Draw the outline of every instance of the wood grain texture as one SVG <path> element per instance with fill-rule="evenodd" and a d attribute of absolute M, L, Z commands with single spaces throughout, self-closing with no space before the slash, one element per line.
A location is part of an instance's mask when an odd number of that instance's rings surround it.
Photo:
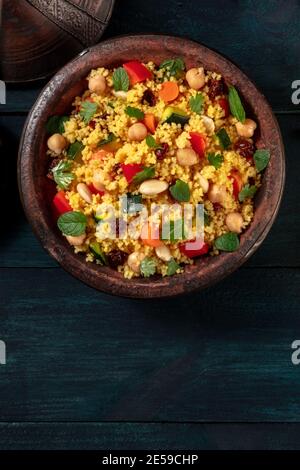
<path fill-rule="evenodd" d="M 0 401 L 6 405 L 0 408 L 0 421 L 78 421 L 83 420 L 102 421 L 189 421 L 193 422 L 226 421 L 300 421 L 299 389 L 300 385 L 300 369 L 291 363 L 291 342 L 300 335 L 299 294 L 300 271 L 293 269 L 241 269 L 218 286 L 191 296 L 165 300 L 135 301 L 107 296 L 85 286 L 59 269 L 1 269 L 0 288 L 2 295 L 1 318 L 1 337 L 7 343 L 7 365 L 0 369 L 1 378 Z"/>
<path fill-rule="evenodd" d="M 298 3 L 294 0 L 267 0 L 260 2 L 253 0 L 206 0 L 185 2 L 181 0 L 169 0 L 162 2 L 156 0 L 149 2 L 137 2 L 133 0 L 117 1 L 108 27 L 103 38 L 108 38 L 115 35 L 133 33 L 150 33 L 177 34 L 200 42 L 211 48 L 215 49 L 237 64 L 257 85 L 266 96 L 275 111 L 289 110 L 294 111 L 300 111 L 300 105 L 296 106 L 291 103 L 291 82 L 300 78 L 300 63 L 295 58 L 300 56 L 300 42 L 296 40 L 299 34 L 300 9 Z M 6 111 L 15 111 L 19 102 L 19 111 L 26 111 L 30 108 L 37 93 L 37 88 L 29 88 L 25 94 L 19 89 L 9 87 Z"/>
<path fill-rule="evenodd" d="M 37 450 L 140 450 L 228 450 L 232 449 L 241 450 L 295 450 L 300 448 L 299 439 L 300 425 L 292 423 L 280 424 L 276 423 L 268 424 L 224 424 L 164 423 L 158 424 L 152 423 L 5 423 L 0 423 L 0 449 L 12 449 L 24 450 L 33 448 Z"/>

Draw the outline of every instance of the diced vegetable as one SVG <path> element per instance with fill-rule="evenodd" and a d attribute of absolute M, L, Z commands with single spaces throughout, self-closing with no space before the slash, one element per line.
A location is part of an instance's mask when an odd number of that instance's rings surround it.
<path fill-rule="evenodd" d="M 220 98 L 218 101 L 218 103 L 224 111 L 225 115 L 225 118 L 229 116 L 230 112 L 230 109 L 228 100 L 225 98 Z"/>
<path fill-rule="evenodd" d="M 147 80 L 152 78 L 152 74 L 141 62 L 134 60 L 135 61 L 130 61 L 123 64 L 123 66 L 127 73 L 128 74 L 131 85 Z"/>
<path fill-rule="evenodd" d="M 130 184 L 135 175 L 143 170 L 143 166 L 140 164 L 121 164 L 121 167 L 124 175 L 128 182 Z"/>
<path fill-rule="evenodd" d="M 164 111 L 162 117 L 162 121 L 168 123 L 174 123 L 179 124 L 183 126 L 189 121 L 189 117 L 182 109 L 174 107 L 167 107 Z"/>
<path fill-rule="evenodd" d="M 105 255 L 101 249 L 100 245 L 98 242 L 94 242 L 89 245 L 90 250 L 96 259 L 103 265 L 108 265 L 107 260 Z"/>
<path fill-rule="evenodd" d="M 98 160 L 103 160 L 104 157 L 109 153 L 110 153 L 110 152 L 101 148 L 102 149 L 96 150 L 98 151 L 93 152 L 91 159 L 91 160 L 95 160 L 100 159 Z"/>
<path fill-rule="evenodd" d="M 193 150 L 198 154 L 200 158 L 203 158 L 205 156 L 206 140 L 204 136 L 200 133 L 196 132 L 190 132 L 190 139 Z"/>
<path fill-rule="evenodd" d="M 143 225 L 141 232 L 141 239 L 144 245 L 146 245 L 152 247 L 157 247 L 162 245 L 164 243 L 160 240 L 159 235 L 159 227 L 156 225 L 151 225 L 147 223 Z"/>
<path fill-rule="evenodd" d="M 238 197 L 243 185 L 243 182 L 240 173 L 236 170 L 233 171 L 232 170 L 228 178 L 232 181 L 233 187 L 233 194 L 236 200 L 238 199 Z"/>
<path fill-rule="evenodd" d="M 58 214 L 59 215 L 60 215 L 66 212 L 72 211 L 72 208 L 69 203 L 65 195 L 65 193 L 64 191 L 60 191 L 58 192 L 57 192 L 53 199 L 53 204 L 55 209 Z"/>
<path fill-rule="evenodd" d="M 175 100 L 178 97 L 179 93 L 179 88 L 176 82 L 170 81 L 165 81 L 167 82 L 163 82 L 160 90 L 159 93 L 160 98 L 165 102 L 168 103 Z"/>
<path fill-rule="evenodd" d="M 201 240 L 192 240 L 194 241 L 189 241 L 182 244 L 181 244 L 179 248 L 181 252 L 182 253 L 186 256 L 190 258 L 201 256 L 208 253 L 209 249 L 209 245 Z M 189 248 L 189 244 L 193 243 L 196 246 Z"/>
<path fill-rule="evenodd" d="M 156 124 L 155 115 L 150 113 L 146 113 L 148 114 L 145 114 L 143 121 L 144 124 L 151 133 L 154 134 L 156 129 Z"/>
<path fill-rule="evenodd" d="M 92 194 L 97 194 L 101 195 L 101 196 L 105 194 L 105 191 L 99 190 L 91 183 L 92 184 L 87 185 Z"/>

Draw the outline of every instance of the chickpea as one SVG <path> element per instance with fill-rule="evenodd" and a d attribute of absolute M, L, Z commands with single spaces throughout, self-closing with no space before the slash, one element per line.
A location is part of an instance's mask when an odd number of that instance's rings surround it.
<path fill-rule="evenodd" d="M 130 269 L 136 273 L 140 273 L 140 266 L 141 262 L 145 257 L 145 255 L 141 253 L 137 252 L 133 252 L 128 256 L 127 263 Z"/>
<path fill-rule="evenodd" d="M 148 132 L 146 127 L 144 124 L 140 123 L 136 123 L 132 125 L 131 125 L 129 129 L 128 130 L 128 138 L 131 140 L 137 141 L 141 141 L 145 138 L 146 138 Z"/>
<path fill-rule="evenodd" d="M 191 166 L 196 164 L 199 160 L 197 153 L 191 148 L 186 148 L 182 149 L 178 149 L 176 153 L 176 156 L 178 164 L 184 166 Z"/>
<path fill-rule="evenodd" d="M 209 189 L 209 183 L 207 179 L 200 174 L 198 175 L 199 183 L 203 191 L 203 193 L 207 193 Z"/>
<path fill-rule="evenodd" d="M 57 133 L 55 134 L 54 134 L 48 139 L 47 144 L 48 148 L 52 151 L 57 154 L 61 154 L 61 153 L 65 148 L 67 146 L 67 142 L 65 138 L 61 134 Z"/>
<path fill-rule="evenodd" d="M 201 89 L 205 84 L 205 75 L 203 67 L 198 67 L 200 68 L 193 68 L 189 69 L 186 73 L 186 80 L 191 89 L 197 90 Z"/>
<path fill-rule="evenodd" d="M 107 89 L 107 84 L 106 79 L 104 76 L 100 75 L 95 75 L 97 76 L 91 77 L 89 78 L 88 85 L 89 90 L 93 93 L 95 93 L 99 95 L 104 95 Z"/>
<path fill-rule="evenodd" d="M 212 203 L 216 203 L 223 204 L 225 201 L 227 197 L 226 187 L 222 185 L 220 186 L 213 184 L 209 190 L 208 193 L 208 198 Z"/>
<path fill-rule="evenodd" d="M 79 236 L 66 236 L 66 238 L 70 245 L 74 246 L 78 246 L 82 245 L 85 240 L 86 236 L 85 232 L 84 234 L 83 234 Z"/>
<path fill-rule="evenodd" d="M 94 187 L 99 191 L 105 191 L 105 184 L 108 184 L 110 181 L 111 180 L 108 174 L 107 173 L 100 169 L 94 172 L 92 182 Z"/>
<path fill-rule="evenodd" d="M 231 232 L 240 233 L 241 233 L 244 220 L 243 219 L 242 215 L 238 212 L 232 212 L 227 215 L 226 218 L 225 222 L 228 228 Z"/>
<path fill-rule="evenodd" d="M 245 119 L 244 123 L 238 122 L 234 125 L 236 125 L 236 129 L 239 136 L 247 138 L 251 138 L 252 137 L 257 126 L 257 125 L 253 120 L 249 119 Z"/>

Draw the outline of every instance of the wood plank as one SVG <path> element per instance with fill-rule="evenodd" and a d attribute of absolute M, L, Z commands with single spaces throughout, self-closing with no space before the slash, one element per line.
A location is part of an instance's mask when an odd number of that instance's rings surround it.
<path fill-rule="evenodd" d="M 291 423 L 253 424 L 227 424 L 215 423 L 211 424 L 147 423 L 0 423 L 0 450 L 7 450 L 51 450 L 138 450 L 156 450 L 160 449 L 175 450 L 269 450 L 296 450 L 300 448 L 299 440 L 300 424 Z"/>
<path fill-rule="evenodd" d="M 182 0 L 170 0 L 162 2 L 157 0 L 148 3 L 131 0 L 116 3 L 110 24 L 105 34 L 104 39 L 121 34 L 146 32 L 151 33 L 155 32 L 188 37 L 218 51 L 236 63 L 253 80 L 266 96 L 276 111 L 288 110 L 293 111 L 299 111 L 300 105 L 294 106 L 290 98 L 292 93 L 291 82 L 300 78 L 300 64 L 295 58 L 300 56 L 300 42 L 294 39 L 299 36 L 300 6 L 297 2 L 286 2 L 275 0 L 260 2 L 228 0 L 224 3 L 219 0 L 203 0 L 197 3 L 196 9 L 194 2 L 182 2 Z M 7 106 L 0 106 L 0 112 L 28 111 L 32 105 L 44 83 L 26 85 L 22 90 L 17 86 L 8 86 L 7 101 Z"/>
<path fill-rule="evenodd" d="M 0 367 L 0 421 L 162 421 L 179 422 L 282 421 L 293 422 L 300 421 L 299 389 L 300 385 L 300 369 L 291 362 L 291 342 L 299 337 L 300 326 L 299 307 L 299 293 L 300 271 L 293 269 L 241 269 L 219 285 L 200 293 L 175 299 L 140 301 L 112 297 L 92 290 L 59 269 L 2 269 L 0 273 L 1 308 L 0 337 L 7 344 L 7 364 Z"/>
<path fill-rule="evenodd" d="M 300 251 L 295 249 L 300 238 L 300 226 L 299 222 L 300 202 L 296 188 L 298 184 L 298 176 L 300 172 L 300 161 L 298 154 L 300 116 L 279 115 L 278 118 L 286 147 L 287 165 L 287 176 L 286 187 L 279 215 L 270 233 L 258 252 L 252 257 L 246 266 L 288 266 L 293 267 L 300 266 Z M 7 167 L 5 181 L 9 182 L 9 190 L 14 200 L 7 209 L 6 216 L 8 220 L 7 227 L 9 234 L 3 232 L 1 235 L 2 247 L 0 251 L 0 266 L 7 267 L 30 267 L 34 266 L 41 267 L 52 267 L 56 264 L 44 251 L 32 233 L 20 207 L 16 182 L 16 157 L 17 143 L 26 117 L 16 116 L 0 116 L 0 127 L 6 136 L 10 138 L 12 151 L 8 152 L 9 158 L 4 159 Z"/>

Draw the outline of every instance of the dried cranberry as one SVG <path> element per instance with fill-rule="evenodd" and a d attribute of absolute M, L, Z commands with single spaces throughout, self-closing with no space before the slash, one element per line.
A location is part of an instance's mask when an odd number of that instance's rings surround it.
<path fill-rule="evenodd" d="M 217 96 L 223 95 L 225 92 L 226 87 L 222 78 L 220 80 L 214 79 L 210 79 L 208 83 L 208 85 L 209 89 L 208 94 L 211 100 L 213 101 L 215 100 Z"/>
<path fill-rule="evenodd" d="M 53 174 L 52 169 L 60 162 L 60 158 L 53 158 L 53 160 L 52 158 L 48 167 L 47 179 L 48 178 L 52 180 L 55 178 L 53 178 Z"/>
<path fill-rule="evenodd" d="M 89 127 L 93 129 L 95 129 L 96 124 L 97 123 L 93 120 L 89 122 Z"/>
<path fill-rule="evenodd" d="M 169 149 L 169 145 L 167 143 L 163 143 L 155 150 L 155 154 L 159 160 L 160 158 L 161 160 L 165 156 Z"/>
<path fill-rule="evenodd" d="M 123 265 L 126 260 L 127 260 L 128 254 L 120 250 L 116 249 L 107 254 L 107 259 L 109 264 L 111 268 L 116 269 L 119 267 L 117 266 Z"/>
<path fill-rule="evenodd" d="M 142 102 L 145 103 L 149 104 L 150 106 L 154 106 L 156 102 L 156 99 L 154 94 L 151 90 L 147 89 L 144 93 L 142 98 Z"/>
<path fill-rule="evenodd" d="M 235 143 L 234 148 L 235 150 L 239 152 L 242 157 L 249 159 L 247 158 L 252 158 L 255 151 L 255 149 L 254 144 L 249 141 L 245 139 L 240 139 Z"/>
<path fill-rule="evenodd" d="M 222 205 L 218 203 L 213 203 L 214 212 L 215 211 L 217 212 L 222 209 Z"/>

